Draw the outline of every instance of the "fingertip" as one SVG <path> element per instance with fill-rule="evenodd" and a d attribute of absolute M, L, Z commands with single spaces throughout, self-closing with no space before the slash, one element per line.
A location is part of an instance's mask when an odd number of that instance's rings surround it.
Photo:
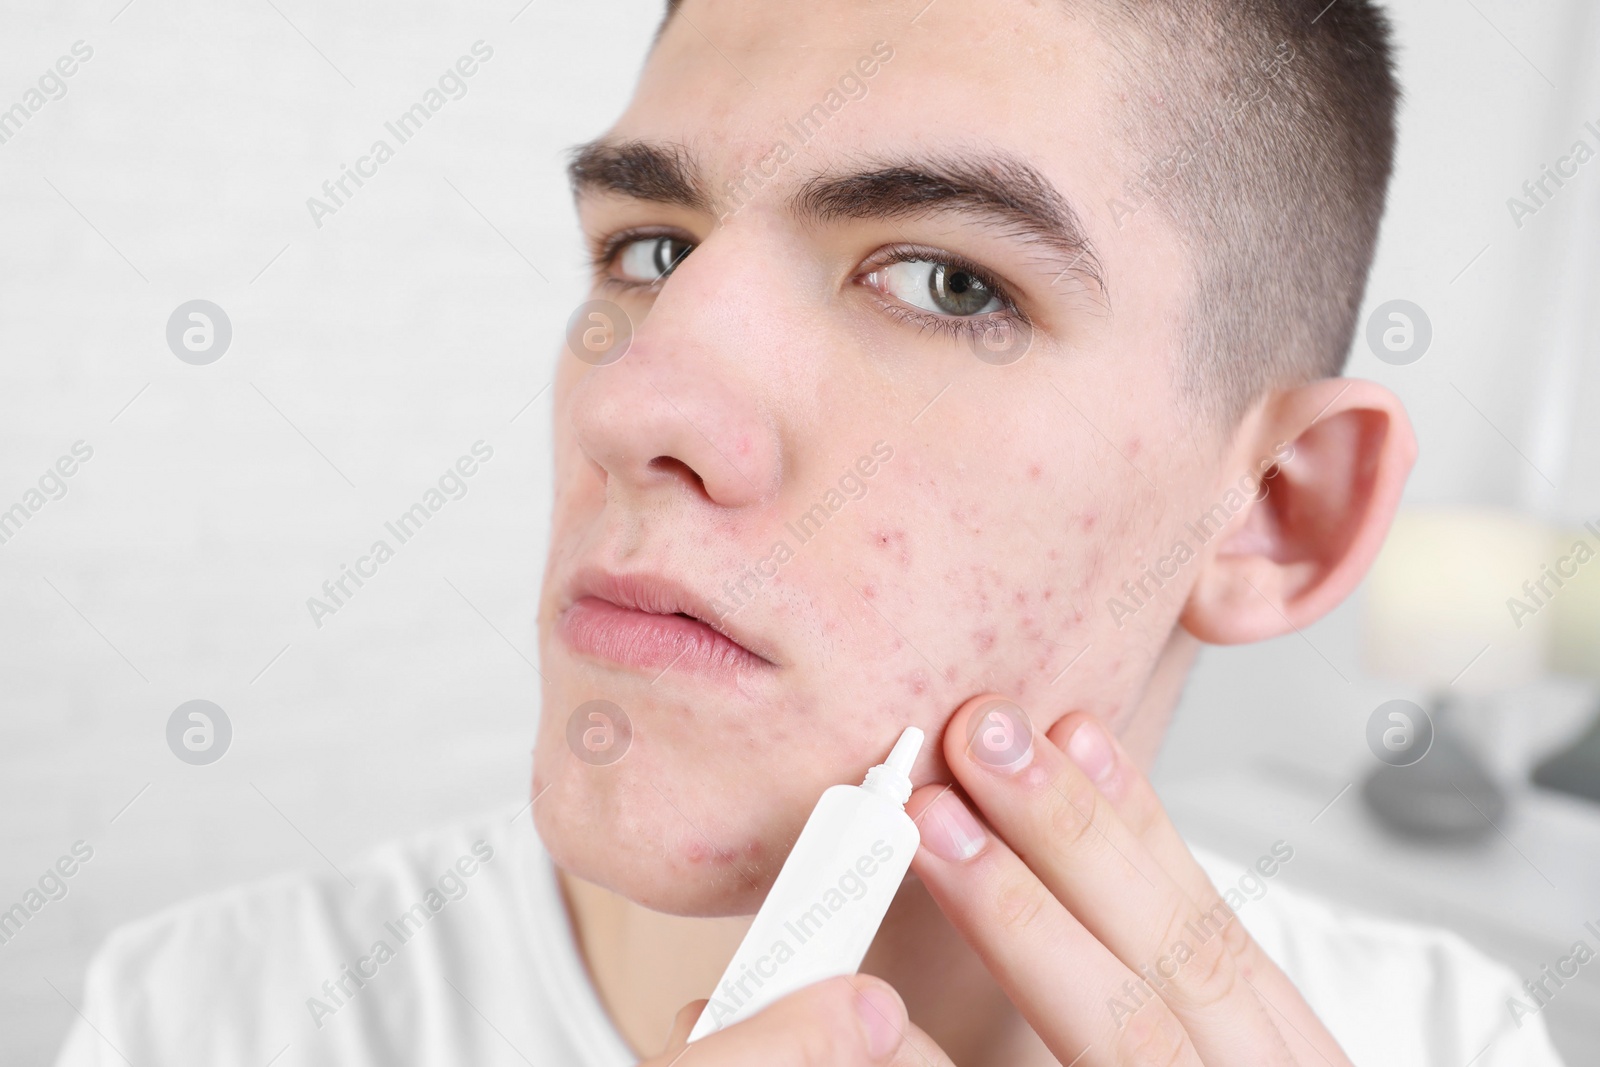
<path fill-rule="evenodd" d="M 1106 783 L 1117 770 L 1117 754 L 1108 730 L 1100 723 L 1091 718 L 1085 718 L 1071 731 L 1066 748 L 1069 757 L 1097 786 Z"/>
<path fill-rule="evenodd" d="M 1003 778 L 1016 775 L 1030 765 L 1040 731 L 1025 708 L 1015 700 L 990 691 L 966 701 L 957 711 L 946 728 L 943 747 L 953 777 L 969 786 L 968 776 L 974 768 Z"/>
<path fill-rule="evenodd" d="M 962 766 L 971 761 L 971 717 L 981 708 L 997 702 L 1010 702 L 1008 698 L 996 692 L 985 692 L 970 698 L 959 706 L 948 722 L 943 737 L 943 749 L 947 763 L 952 767 Z"/>
<path fill-rule="evenodd" d="M 666 1051 L 670 1052 L 687 1044 L 688 1037 L 703 1010 L 709 1002 L 706 998 L 687 1003 L 676 1015 L 667 1042 Z"/>
<path fill-rule="evenodd" d="M 1074 711 L 1065 716 L 1053 726 L 1047 735 L 1051 742 L 1108 797 L 1122 790 L 1125 776 L 1119 773 L 1127 762 L 1113 733 L 1096 715 L 1082 711 Z"/>
<path fill-rule="evenodd" d="M 896 991 L 887 983 L 871 976 L 859 975 L 852 983 L 855 989 L 854 1004 L 869 1055 L 876 1062 L 887 1062 L 904 1041 L 909 1019 L 902 1000 Z"/>
<path fill-rule="evenodd" d="M 943 782 L 934 782 L 916 788 L 912 793 L 905 806 L 906 813 L 915 822 L 919 822 L 923 813 L 942 794 L 952 788 L 951 783 Z"/>

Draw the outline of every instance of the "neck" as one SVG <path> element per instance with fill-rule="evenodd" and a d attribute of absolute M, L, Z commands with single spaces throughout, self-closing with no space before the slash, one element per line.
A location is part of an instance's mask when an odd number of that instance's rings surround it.
<path fill-rule="evenodd" d="M 561 877 L 581 949 L 600 999 L 625 1041 L 641 1056 L 655 1055 L 664 1048 L 675 1015 L 686 1003 L 708 995 L 750 924 L 750 918 L 698 919 L 652 912 L 616 894 L 563 873 Z M 1035 1038 L 978 958 L 953 929 L 919 881 L 909 876 L 888 912 L 861 970 L 885 979 L 899 991 L 913 1020 L 956 1062 L 973 1065 L 1032 1063 Z"/>

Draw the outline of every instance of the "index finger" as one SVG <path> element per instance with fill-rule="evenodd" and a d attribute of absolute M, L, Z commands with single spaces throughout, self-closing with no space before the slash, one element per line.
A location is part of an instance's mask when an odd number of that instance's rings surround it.
<path fill-rule="evenodd" d="M 1147 776 L 1130 757 L 1115 736 L 1092 715 L 1075 711 L 1056 722 L 1047 736 L 1085 773 L 1154 860 L 1204 914 L 1217 914 L 1220 909 L 1231 917 L 1233 912 L 1172 822 Z M 1303 1060 L 1340 1056 L 1336 1043 L 1295 986 L 1236 918 L 1222 926 L 1222 943 L 1238 962 L 1242 977 L 1269 1007 L 1289 1047 Z"/>
<path fill-rule="evenodd" d="M 1233 925 L 1231 910 L 1205 912 L 1164 868 L 1096 786 L 1095 781 L 1031 723 L 1025 711 L 1013 702 L 992 696 L 967 703 L 949 723 L 943 745 L 950 768 L 994 830 L 1062 905 L 1175 1013 L 1205 1062 L 1291 1063 L 1281 1032 L 1247 982 L 1241 980 L 1236 958 L 1217 934 Z M 959 874 L 953 869 L 938 876 L 957 875 L 943 886 L 960 907 Z M 982 925 L 969 927 L 983 937 L 1005 936 Z"/>

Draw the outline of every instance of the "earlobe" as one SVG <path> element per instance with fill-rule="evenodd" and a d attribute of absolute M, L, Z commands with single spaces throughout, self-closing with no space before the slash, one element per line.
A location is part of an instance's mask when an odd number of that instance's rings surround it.
<path fill-rule="evenodd" d="M 1416 454 L 1415 437 L 1399 398 L 1374 382 L 1343 378 L 1322 380 L 1274 394 L 1265 403 L 1235 455 L 1282 456 L 1249 509 L 1207 555 L 1179 623 L 1199 640 L 1215 644 L 1246 643 L 1271 638 L 1314 622 L 1350 594 L 1365 574 L 1386 536 Z"/>

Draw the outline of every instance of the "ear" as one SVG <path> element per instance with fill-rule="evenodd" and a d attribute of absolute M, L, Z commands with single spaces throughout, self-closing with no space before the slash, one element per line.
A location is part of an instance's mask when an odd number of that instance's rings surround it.
<path fill-rule="evenodd" d="M 1304 627 L 1324 615 L 1352 592 L 1369 568 L 1385 538 L 1416 455 L 1416 442 L 1407 416 L 1397 396 L 1373 382 L 1337 377 L 1270 394 L 1241 425 L 1234 452 L 1239 468 L 1258 473 L 1261 465 L 1246 457 L 1273 457 L 1276 461 L 1255 497 L 1235 519 L 1204 562 L 1179 621 L 1193 636 L 1212 644 L 1256 642 Z"/>

